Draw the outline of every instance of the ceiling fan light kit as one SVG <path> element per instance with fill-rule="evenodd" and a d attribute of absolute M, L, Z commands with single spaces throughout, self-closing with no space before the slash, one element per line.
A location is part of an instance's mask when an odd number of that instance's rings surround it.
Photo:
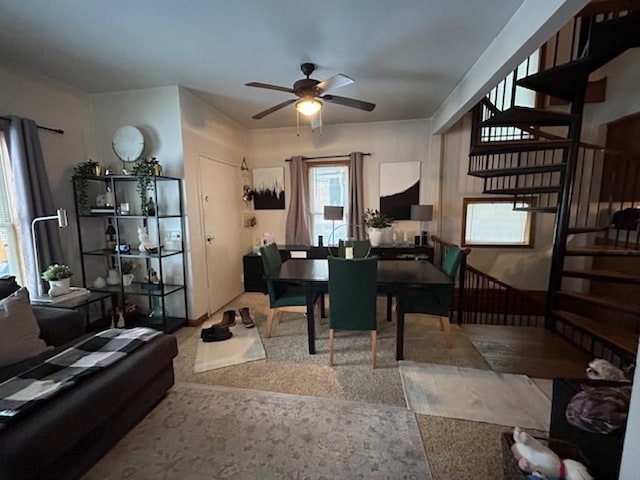
<path fill-rule="evenodd" d="M 297 111 L 306 116 L 311 116 L 317 113 L 322 107 L 322 102 L 313 98 L 304 98 L 296 102 L 296 107 Z"/>
<path fill-rule="evenodd" d="M 375 104 L 351 98 L 328 95 L 328 91 L 354 83 L 353 79 L 343 74 L 339 73 L 321 82 L 309 77 L 317 67 L 312 63 L 303 63 L 300 68 L 306 78 L 296 81 L 292 88 L 285 87 L 258 82 L 250 82 L 244 85 L 254 87 L 279 91 L 296 95 L 298 99 L 287 100 L 251 117 L 255 119 L 260 119 L 291 104 L 295 103 L 296 111 L 308 117 L 312 117 L 322 109 L 323 105 L 321 100 L 366 111 L 371 111 L 375 108 Z"/>

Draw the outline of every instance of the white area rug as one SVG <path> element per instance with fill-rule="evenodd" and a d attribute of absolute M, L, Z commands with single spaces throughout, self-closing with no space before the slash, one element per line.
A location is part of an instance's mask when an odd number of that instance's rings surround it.
<path fill-rule="evenodd" d="M 551 407 L 551 400 L 525 375 L 501 374 L 493 371 L 443 365 L 417 363 L 401 361 L 399 366 L 403 387 L 408 408 L 417 413 L 436 416 L 470 420 L 508 426 L 516 426 L 548 431 Z"/>
<path fill-rule="evenodd" d="M 241 321 L 237 321 L 236 326 L 229 328 L 233 335 L 230 339 L 218 342 L 204 342 L 200 340 L 197 348 L 194 366 L 194 372 L 198 373 L 206 371 L 243 363 L 256 360 L 265 359 L 265 351 L 260 336 L 256 327 L 249 329 L 242 325 Z M 212 320 L 209 320 L 203 324 L 203 327 L 210 327 L 213 323 L 217 323 L 222 319 L 216 317 Z"/>
<path fill-rule="evenodd" d="M 366 480 L 413 479 L 428 480 L 432 478 L 414 414 L 403 408 L 399 407 L 215 386 L 177 383 L 161 403 L 135 427 L 84 476 L 83 480 L 222 480 L 338 480 Z"/>

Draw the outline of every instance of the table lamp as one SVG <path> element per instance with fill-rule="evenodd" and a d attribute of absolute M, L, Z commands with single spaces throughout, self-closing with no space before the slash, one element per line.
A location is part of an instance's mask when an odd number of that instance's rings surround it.
<path fill-rule="evenodd" d="M 35 226 L 37 222 L 57 219 L 59 228 L 63 228 L 68 226 L 68 219 L 66 210 L 60 207 L 55 215 L 39 217 L 34 218 L 31 224 L 32 238 L 32 242 L 35 264 L 36 278 L 36 282 L 38 289 L 38 296 L 42 295 L 42 282 L 40 276 L 39 256 L 37 246 Z"/>
<path fill-rule="evenodd" d="M 422 228 L 422 222 L 427 222 L 432 220 L 433 216 L 433 205 L 411 205 L 410 219 L 416 221 L 420 221 L 421 225 L 421 246 L 428 246 L 428 236 L 427 231 Z"/>
<path fill-rule="evenodd" d="M 343 220 L 344 206 L 324 206 L 324 220 L 332 220 L 332 236 L 335 230 L 335 220 Z"/>

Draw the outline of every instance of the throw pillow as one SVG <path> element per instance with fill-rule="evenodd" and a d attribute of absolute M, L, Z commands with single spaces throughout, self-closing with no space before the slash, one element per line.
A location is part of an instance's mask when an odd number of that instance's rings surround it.
<path fill-rule="evenodd" d="M 48 348 L 43 340 L 39 338 L 40 329 L 32 310 L 27 289 L 23 287 L 0 301 L 0 367 L 12 364 L 40 354 Z"/>

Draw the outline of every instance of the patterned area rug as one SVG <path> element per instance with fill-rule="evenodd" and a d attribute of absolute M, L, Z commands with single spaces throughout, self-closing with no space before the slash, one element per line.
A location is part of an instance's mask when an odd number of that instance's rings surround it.
<path fill-rule="evenodd" d="M 241 321 L 237 320 L 237 325 L 229 328 L 233 336 L 227 340 L 216 342 L 204 342 L 200 339 L 198 343 L 194 365 L 194 372 L 198 373 L 248 362 L 265 358 L 265 351 L 257 328 L 247 328 L 243 326 Z M 219 323 L 222 319 L 222 315 L 217 315 L 203 324 L 203 328 L 209 327 L 214 323 Z"/>
<path fill-rule="evenodd" d="M 523 375 L 503 374 L 487 370 L 401 361 L 399 367 L 408 408 L 416 413 L 484 422 L 508 426 L 518 426 L 530 429 L 548 431 L 551 409 L 551 399 L 528 377 Z"/>
<path fill-rule="evenodd" d="M 225 387 L 178 383 L 161 403 L 85 475 L 84 480 L 147 479 L 235 479 L 239 480 L 308 479 L 432 479 L 414 414 L 404 408 Z"/>

